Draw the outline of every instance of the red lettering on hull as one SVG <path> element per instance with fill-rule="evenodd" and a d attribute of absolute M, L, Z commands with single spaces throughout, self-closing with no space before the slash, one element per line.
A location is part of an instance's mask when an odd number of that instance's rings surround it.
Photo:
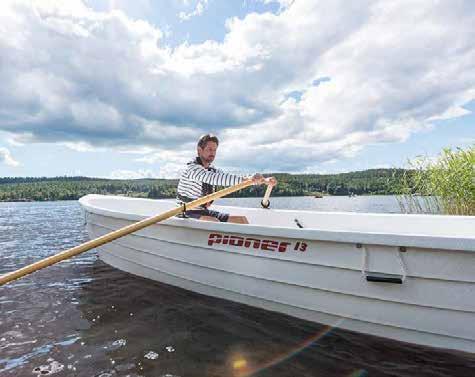
<path fill-rule="evenodd" d="M 260 240 L 262 239 L 244 237 L 232 235 L 225 235 L 218 233 L 210 233 L 208 239 L 208 246 L 220 245 L 218 244 L 251 249 L 259 249 L 264 251 L 277 252 L 282 253 L 292 249 L 301 252 L 305 252 L 307 248 L 307 244 L 301 240 L 294 243 L 268 239 Z"/>

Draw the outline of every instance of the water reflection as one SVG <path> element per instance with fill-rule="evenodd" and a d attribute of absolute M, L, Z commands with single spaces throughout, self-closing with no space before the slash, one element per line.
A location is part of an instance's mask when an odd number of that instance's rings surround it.
<path fill-rule="evenodd" d="M 334 376 L 357 376 L 361 375 L 404 376 L 465 375 L 475 364 L 475 358 L 464 353 L 442 351 L 354 333 L 297 319 L 283 315 L 189 292 L 184 290 L 133 276 L 113 269 L 99 261 L 91 267 L 92 280 L 81 287 L 79 308 L 91 326 L 81 331 L 82 342 L 104 351 L 92 355 L 91 361 L 104 372 L 120 374 L 125 371 L 146 376 L 164 375 L 187 376 L 313 376 L 317 375 Z"/>

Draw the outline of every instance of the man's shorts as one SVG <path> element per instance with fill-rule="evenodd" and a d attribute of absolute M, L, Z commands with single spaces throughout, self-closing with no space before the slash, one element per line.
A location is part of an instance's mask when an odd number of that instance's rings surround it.
<path fill-rule="evenodd" d="M 184 217 L 195 218 L 193 219 L 198 219 L 202 216 L 209 216 L 217 218 L 220 222 L 227 222 L 229 218 L 229 214 L 207 209 L 199 209 L 195 210 L 187 210 Z"/>

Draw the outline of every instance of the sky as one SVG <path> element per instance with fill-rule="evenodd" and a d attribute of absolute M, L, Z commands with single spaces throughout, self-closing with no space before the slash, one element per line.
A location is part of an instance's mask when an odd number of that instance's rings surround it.
<path fill-rule="evenodd" d="M 405 167 L 408 161 L 420 155 L 435 157 L 444 147 L 465 148 L 475 144 L 475 2 L 471 0 L 432 1 L 424 0 L 361 0 L 357 2 L 338 0 L 56 0 L 1 0 L 0 8 L 0 176 L 84 176 L 114 178 L 175 178 L 196 153 L 196 141 L 203 133 L 214 133 L 221 139 L 215 164 L 220 168 L 242 174 L 279 172 L 298 173 L 334 173 L 377 168 Z"/>

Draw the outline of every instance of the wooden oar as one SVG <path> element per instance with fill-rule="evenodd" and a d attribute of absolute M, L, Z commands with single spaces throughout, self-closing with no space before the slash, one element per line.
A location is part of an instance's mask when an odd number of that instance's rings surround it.
<path fill-rule="evenodd" d="M 41 260 L 19 269 L 0 276 L 0 286 L 34 272 L 59 262 L 107 243 L 156 223 L 177 215 L 184 211 L 184 205 L 165 212 L 129 225 L 77 246 Z M 221 190 L 193 201 L 186 204 L 186 210 L 191 209 L 211 201 L 247 187 L 253 184 L 253 180 L 246 180 L 241 183 Z"/>

